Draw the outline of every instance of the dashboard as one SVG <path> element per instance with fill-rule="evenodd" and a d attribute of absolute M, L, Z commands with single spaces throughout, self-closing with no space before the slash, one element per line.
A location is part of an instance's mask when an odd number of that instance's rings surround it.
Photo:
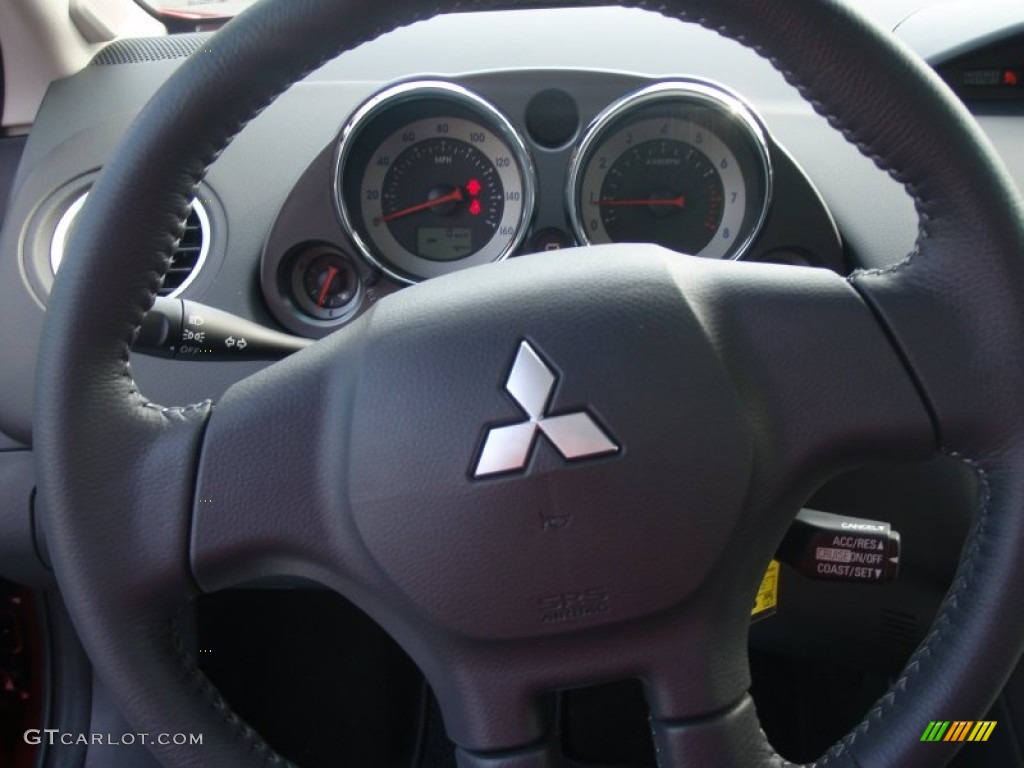
<path fill-rule="evenodd" d="M 316 339 L 355 319 L 381 298 L 411 283 L 486 261 L 604 240 L 652 240 L 684 253 L 825 267 L 839 272 L 892 265 L 912 249 L 917 229 L 912 202 L 904 190 L 834 131 L 768 62 L 733 40 L 644 11 L 609 7 L 485 13 L 442 17 L 403 28 L 337 58 L 299 82 L 249 124 L 204 177 L 164 295 L 182 296 L 295 335 Z M 0 246 L 0 322 L 19 331 L 0 339 L 0 354 L 8 363 L 0 374 L 0 430 L 17 443 L 30 443 L 34 358 L 49 290 L 77 206 L 135 114 L 184 58 L 210 42 L 206 33 L 110 43 L 83 71 L 51 85 L 19 157 Z M 1020 45 L 1012 10 L 974 15 L 971 26 L 943 4 L 864 4 L 931 58 L 943 76 L 964 94 L 1020 186 L 1024 186 L 1024 157 L 1013 87 L 972 87 L 1017 62 Z M 176 362 L 137 356 L 132 369 L 142 389 L 160 403 L 190 402 L 219 396 L 228 386 L 266 364 L 244 360 L 207 365 L 200 377 Z M 484 175 L 435 176 L 409 153 L 393 168 L 372 164 L 402 157 L 404 135 L 416 124 L 463 132 L 464 162 L 510 160 L 485 187 Z M 691 149 L 689 175 L 711 172 L 712 183 L 693 192 L 659 187 L 657 165 Z M 436 205 L 384 221 L 455 185 L 466 198 L 445 213 Z M 661 229 L 704 211 L 706 222 L 666 235 Z M 479 134 L 507 152 L 476 155 L 472 139 Z M 413 144 L 425 157 L 434 138 L 422 133 Z M 710 155 L 697 149 L 705 135 L 720 140 Z M 466 184 L 480 182 L 478 218 Z M 640 158 L 629 134 L 659 155 Z M 667 126 L 667 144 L 640 134 Z M 622 205 L 645 197 L 660 197 L 658 204 Z M 502 207 L 483 214 L 486 194 Z M 636 163 L 655 162 L 637 176 Z M 586 27 L 585 37 L 565 34 Z"/>
<path fill-rule="evenodd" d="M 635 9 L 595 8 L 483 13 L 438 18 L 393 32 L 329 62 L 290 89 L 248 125 L 203 178 L 166 295 L 178 295 L 295 335 L 316 339 L 355 319 L 380 299 L 414 282 L 480 263 L 589 242 L 648 240 L 704 256 L 808 264 L 844 272 L 857 265 L 883 266 L 911 249 L 916 230 L 911 202 L 903 189 L 850 146 L 757 54 L 712 32 Z M 184 57 L 208 44 L 209 34 L 113 42 L 78 74 L 52 84 L 22 152 L 8 214 L 0 245 L 12 257 L 0 263 L 0 322 L 20 332 L 0 341 L 6 361 L 0 393 L 0 430 L 22 444 L 30 442 L 34 354 L 48 293 L 75 210 L 135 114 Z M 266 365 L 244 360 L 206 365 L 200 377 L 176 361 L 136 356 L 132 370 L 143 391 L 164 404 L 216 398 L 234 382 Z M 686 188 L 661 183 L 677 158 L 696 184 Z M 456 191 L 464 197 L 395 217 L 398 212 Z M 427 156 L 461 170 L 452 176 L 434 173 Z M 439 124 L 449 130 L 445 153 L 437 151 Z M 564 30 L 587 26 L 587 40 L 566 37 Z M 496 149 L 484 153 L 472 140 L 481 136 Z M 487 30 L 497 25 L 505 33 L 491 40 Z M 621 46 L 624 36 L 646 45 Z"/>
<path fill-rule="evenodd" d="M 351 321 L 381 297 L 401 287 L 470 267 L 529 253 L 551 253 L 573 246 L 620 242 L 652 242 L 678 252 L 719 259 L 746 259 L 842 268 L 841 240 L 817 190 L 740 96 L 709 80 L 648 78 L 605 71 L 520 69 L 390 84 L 372 95 L 347 118 L 336 137 L 305 170 L 279 212 L 261 257 L 261 291 L 274 318 L 294 333 L 317 337 Z M 324 235 L 317 240 L 301 236 L 314 220 Z"/>

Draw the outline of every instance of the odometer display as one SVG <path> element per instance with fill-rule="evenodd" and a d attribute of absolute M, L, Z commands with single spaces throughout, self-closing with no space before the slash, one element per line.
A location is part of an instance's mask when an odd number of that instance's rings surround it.
<path fill-rule="evenodd" d="M 472 230 L 468 228 L 450 228 L 418 227 L 417 232 L 417 252 L 424 258 L 439 261 L 451 261 L 463 258 L 472 251 Z"/>
<path fill-rule="evenodd" d="M 504 259 L 521 241 L 532 203 L 532 168 L 524 146 L 505 119 L 486 103 L 459 88 L 441 83 L 404 84 L 372 101 L 346 129 L 339 158 L 338 188 L 342 218 L 364 256 L 398 279 L 407 282 L 433 277 L 460 268 Z"/>

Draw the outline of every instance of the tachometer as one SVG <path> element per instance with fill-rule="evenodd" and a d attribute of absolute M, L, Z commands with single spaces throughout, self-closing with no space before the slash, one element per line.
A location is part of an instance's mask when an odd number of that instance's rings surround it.
<path fill-rule="evenodd" d="M 511 125 L 493 106 L 466 90 L 448 83 L 431 81 L 403 84 L 381 93 L 360 109 L 344 129 L 338 155 L 336 187 L 340 214 L 351 237 L 366 258 L 399 281 L 414 282 L 465 267 L 500 260 L 510 255 L 521 242 L 532 211 L 534 192 L 532 164 L 524 144 Z"/>
<path fill-rule="evenodd" d="M 660 83 L 634 93 L 609 107 L 591 125 L 575 154 L 570 171 L 569 204 L 576 236 L 585 243 L 630 242 L 653 242 L 684 253 L 714 258 L 738 258 L 755 237 L 766 215 L 771 185 L 771 166 L 764 132 L 755 116 L 738 99 L 710 84 L 691 82 Z"/>

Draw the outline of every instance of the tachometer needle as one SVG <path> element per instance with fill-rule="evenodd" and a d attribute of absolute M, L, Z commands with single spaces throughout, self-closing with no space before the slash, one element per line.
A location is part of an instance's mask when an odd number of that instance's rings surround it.
<path fill-rule="evenodd" d="M 457 188 L 450 193 L 394 212 L 381 217 L 380 221 L 386 222 L 449 202 L 461 202 L 464 198 L 463 193 L 461 188 Z"/>
<path fill-rule="evenodd" d="M 325 277 L 317 302 L 317 307 L 322 308 L 327 297 L 332 281 L 339 271 L 335 266 L 330 266 Z"/>
<path fill-rule="evenodd" d="M 672 206 L 680 208 L 685 208 L 685 197 L 681 195 L 671 199 L 603 199 L 596 201 L 595 205 L 602 206 Z"/>

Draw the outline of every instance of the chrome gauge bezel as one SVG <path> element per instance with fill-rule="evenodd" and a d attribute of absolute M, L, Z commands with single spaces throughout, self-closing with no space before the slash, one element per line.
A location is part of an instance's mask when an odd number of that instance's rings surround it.
<path fill-rule="evenodd" d="M 329 327 L 343 324 L 353 318 L 358 312 L 364 300 L 365 288 L 357 271 L 351 263 L 351 258 L 342 251 L 332 246 L 324 244 L 315 244 L 302 247 L 291 257 L 288 269 L 288 285 L 291 299 L 296 307 L 304 314 L 307 321 Z M 349 272 L 354 284 L 352 298 L 343 306 L 334 308 L 322 307 L 316 304 L 308 295 L 304 284 L 305 270 L 321 257 L 332 257 L 342 264 Z"/>
<path fill-rule="evenodd" d="M 491 103 L 466 88 L 441 80 L 416 80 L 392 86 L 374 95 L 352 114 L 343 127 L 335 150 L 332 181 L 335 207 L 345 232 L 365 260 L 395 281 L 404 284 L 411 284 L 465 268 L 506 259 L 518 249 L 525 238 L 534 213 L 536 194 L 536 174 L 534 164 L 526 142 L 510 121 Z M 434 261 L 416 255 L 406 250 L 390 257 L 381 253 L 362 233 L 358 213 L 353 210 L 346 198 L 344 173 L 348 170 L 364 175 L 366 168 L 349 168 L 353 152 L 368 127 L 395 107 L 420 100 L 424 105 L 450 103 L 473 115 L 479 124 L 500 137 L 511 151 L 522 181 L 521 209 L 512 236 L 496 256 L 480 250 L 458 261 Z"/>
<path fill-rule="evenodd" d="M 755 111 L 734 93 L 714 82 L 698 80 L 674 80 L 656 83 L 628 94 L 609 105 L 590 123 L 572 154 L 566 186 L 566 202 L 573 233 L 581 244 L 592 245 L 600 243 L 590 238 L 580 208 L 580 196 L 585 174 L 595 150 L 616 133 L 619 126 L 628 124 L 631 118 L 643 119 L 642 112 L 652 105 L 690 102 L 722 114 L 746 136 L 757 165 L 753 170 L 762 176 L 764 188 L 763 201 L 752 217 L 742 216 L 749 223 L 748 228 L 720 258 L 735 260 L 741 258 L 749 249 L 762 229 L 770 209 L 774 183 L 774 175 L 767 129 Z M 734 150 L 726 144 L 730 156 Z"/>

